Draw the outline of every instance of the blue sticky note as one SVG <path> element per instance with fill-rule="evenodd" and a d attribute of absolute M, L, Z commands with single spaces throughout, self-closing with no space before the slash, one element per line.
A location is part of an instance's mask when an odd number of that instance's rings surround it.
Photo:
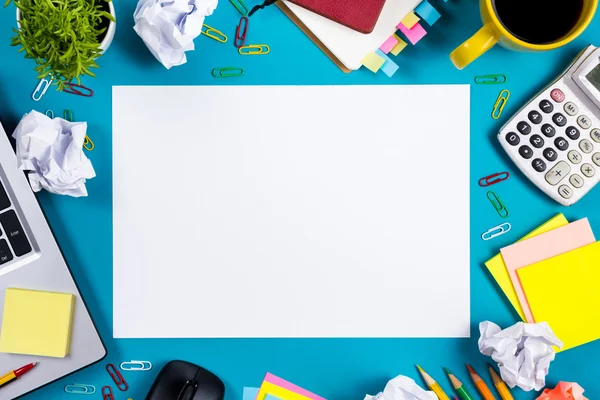
<path fill-rule="evenodd" d="M 379 49 L 378 48 L 375 52 L 376 54 L 385 60 L 385 62 L 381 68 L 381 69 L 388 77 L 392 77 L 397 71 L 399 69 L 398 65 L 391 60 L 388 56 Z"/>
<path fill-rule="evenodd" d="M 245 387 L 243 390 L 243 395 L 242 400 L 255 400 L 259 392 L 259 388 L 255 388 Z M 271 395 L 267 395 L 265 399 L 266 400 L 280 400 L 280 399 L 276 397 Z"/>
<path fill-rule="evenodd" d="M 415 12 L 424 20 L 431 26 L 441 17 L 440 13 L 427 1 L 429 0 L 424 0 L 415 8 Z"/>

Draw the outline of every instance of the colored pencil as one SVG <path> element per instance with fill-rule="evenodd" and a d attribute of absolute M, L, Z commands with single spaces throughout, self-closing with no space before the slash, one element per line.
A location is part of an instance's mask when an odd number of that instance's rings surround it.
<path fill-rule="evenodd" d="M 37 362 L 34 362 L 17 369 L 6 374 L 7 375 L 0 376 L 0 387 L 4 386 L 12 382 L 31 370 L 32 369 L 37 365 Z"/>
<path fill-rule="evenodd" d="M 494 384 L 496 387 L 499 393 L 502 400 L 514 400 L 514 399 L 509 390 L 506 384 L 498 375 L 492 366 L 490 364 L 489 369 L 490 373 L 492 377 Z"/>
<path fill-rule="evenodd" d="M 468 391 L 461 381 L 457 379 L 453 373 L 449 369 L 444 367 L 443 369 L 447 375 L 453 387 L 461 400 L 475 400 L 474 398 Z"/>
<path fill-rule="evenodd" d="M 466 365 L 471 375 L 471 377 L 474 383 L 484 400 L 496 400 L 494 396 L 489 388 L 483 380 L 474 370 L 468 363 Z"/>
<path fill-rule="evenodd" d="M 450 400 L 449 398 L 444 392 L 439 384 L 428 374 L 418 365 L 417 366 L 417 367 L 429 389 L 434 392 L 434 393 L 438 398 L 440 400 Z"/>

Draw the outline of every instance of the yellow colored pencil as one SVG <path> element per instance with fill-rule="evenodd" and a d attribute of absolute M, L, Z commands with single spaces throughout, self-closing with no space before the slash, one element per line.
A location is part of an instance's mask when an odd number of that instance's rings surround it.
<path fill-rule="evenodd" d="M 483 380 L 474 370 L 468 363 L 467 367 L 471 375 L 472 379 L 474 383 L 484 400 L 496 400 L 494 396 L 489 388 Z"/>
<path fill-rule="evenodd" d="M 439 384 L 428 374 L 418 365 L 417 366 L 417 367 L 429 389 L 434 392 L 434 393 L 438 398 L 440 400 L 450 400 L 450 399 L 444 392 Z"/>
<path fill-rule="evenodd" d="M 502 400 L 514 400 L 514 399 L 509 390 L 506 384 L 500 377 L 496 372 L 492 366 L 490 364 L 489 369 L 490 373 L 492 377 L 494 384 L 496 387 L 499 393 Z"/>

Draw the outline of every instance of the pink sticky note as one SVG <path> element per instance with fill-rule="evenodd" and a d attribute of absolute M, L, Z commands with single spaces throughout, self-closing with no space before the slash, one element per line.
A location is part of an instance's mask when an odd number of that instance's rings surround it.
<path fill-rule="evenodd" d="M 542 234 L 501 249 L 501 253 L 510 277 L 526 318 L 527 322 L 534 323 L 535 321 L 519 279 L 517 272 L 518 269 L 528 266 L 593 243 L 596 241 L 594 234 L 587 218 L 585 218 Z"/>
<path fill-rule="evenodd" d="M 270 373 L 267 373 L 264 379 L 264 381 L 296 393 L 311 399 L 314 400 L 327 400 L 302 388 L 274 375 Z"/>
<path fill-rule="evenodd" d="M 543 393 L 536 400 L 588 400 L 587 397 L 583 396 L 584 390 L 581 386 L 576 383 L 570 382 L 559 382 L 555 389 L 545 389 Z"/>
<path fill-rule="evenodd" d="M 392 35 L 381 45 L 380 49 L 383 53 L 387 54 L 398 44 L 398 40 Z"/>
<path fill-rule="evenodd" d="M 409 29 L 401 23 L 397 25 L 397 26 L 400 31 L 405 35 L 410 42 L 414 45 L 420 41 L 427 33 L 424 28 L 419 24 L 421 23 L 417 23 L 410 29 Z"/>

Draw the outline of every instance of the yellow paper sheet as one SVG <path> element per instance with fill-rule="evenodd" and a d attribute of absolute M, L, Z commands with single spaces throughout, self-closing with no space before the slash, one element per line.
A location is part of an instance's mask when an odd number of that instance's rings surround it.
<path fill-rule="evenodd" d="M 0 337 L 0 352 L 64 358 L 69 354 L 73 314 L 75 303 L 75 297 L 71 294 L 55 293 L 31 290 L 10 288 L 6 290 Z"/>
<path fill-rule="evenodd" d="M 410 29 L 414 26 L 420 21 L 420 19 L 415 13 L 411 11 L 401 22 L 404 26 Z"/>
<path fill-rule="evenodd" d="M 600 241 L 592 244 L 535 264 L 517 270 L 523 288 L 535 320 L 548 322 L 551 328 L 560 340 L 564 342 L 563 351 L 584 344 L 600 338 L 600 321 L 598 314 L 600 307 Z"/>
<path fill-rule="evenodd" d="M 485 265 L 488 269 L 508 299 L 523 321 L 525 321 L 525 317 L 510 277 L 501 254 L 499 254 L 486 262 Z M 561 214 L 559 214 L 548 221 L 518 241 L 525 240 L 538 235 L 568 224 L 567 219 Z"/>
<path fill-rule="evenodd" d="M 407 45 L 407 43 L 398 36 L 395 34 L 393 35 L 398 42 L 392 49 L 390 52 L 394 55 L 397 56 Z"/>
<path fill-rule="evenodd" d="M 281 400 L 311 400 L 310 398 L 281 387 L 275 385 L 269 382 L 263 382 L 256 398 L 256 400 L 265 400 L 267 395 L 273 396 Z"/>
<path fill-rule="evenodd" d="M 367 55 L 362 61 L 363 65 L 370 70 L 375 73 L 382 67 L 385 62 L 385 59 L 384 59 L 373 52 Z"/>

